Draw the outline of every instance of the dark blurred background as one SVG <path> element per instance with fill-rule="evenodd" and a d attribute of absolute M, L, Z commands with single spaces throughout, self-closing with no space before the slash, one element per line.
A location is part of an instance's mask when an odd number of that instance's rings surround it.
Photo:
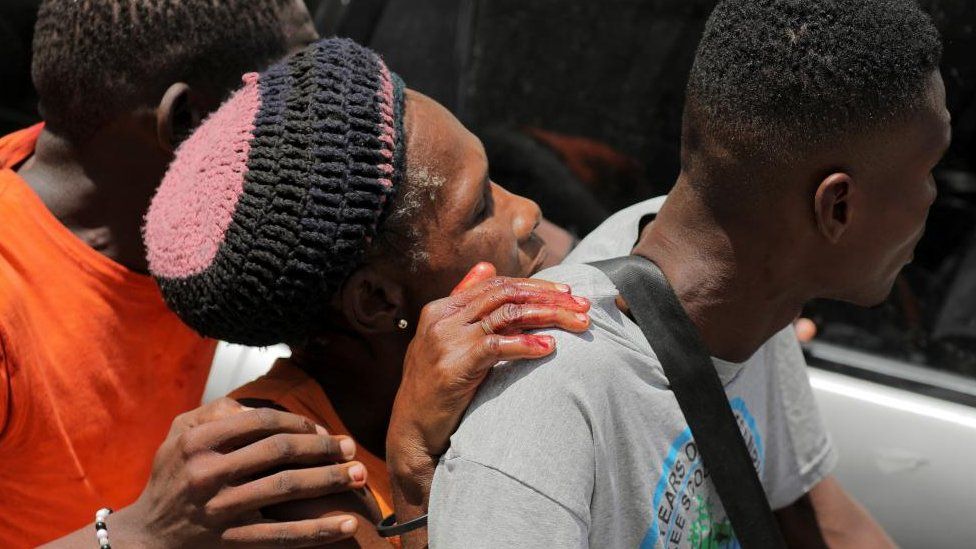
<path fill-rule="evenodd" d="M 36 107 L 36 97 L 30 78 L 31 43 L 36 12 L 39 0 L 4 0 L 0 5 L 0 44 L 4 44 L 5 51 L 0 63 L 0 118 L 0 133 L 5 134 L 35 122 L 38 118 Z"/>
<path fill-rule="evenodd" d="M 678 172 L 678 151 L 684 87 L 696 44 L 714 0 L 606 0 L 599 2 L 500 0 L 307 0 L 321 35 L 348 36 L 377 50 L 410 86 L 442 102 L 485 142 L 494 180 L 539 202 L 547 217 L 582 237 L 616 209 L 668 191 Z M 822 339 L 888 356 L 976 376 L 976 105 L 976 3 L 971 0 L 921 0 L 943 33 L 945 44 L 943 71 L 953 123 L 953 145 L 936 174 L 940 193 L 914 264 L 905 269 L 888 303 L 867 311 L 835 303 L 813 303 L 805 313 L 817 321 Z M 0 8 L 0 37 L 8 50 L 0 64 L 0 130 L 5 133 L 38 119 L 29 78 L 29 57 L 35 0 L 4 0 Z"/>

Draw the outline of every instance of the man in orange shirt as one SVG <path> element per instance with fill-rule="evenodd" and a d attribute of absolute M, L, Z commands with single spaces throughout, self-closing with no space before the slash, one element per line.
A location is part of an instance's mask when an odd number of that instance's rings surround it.
<path fill-rule="evenodd" d="M 328 436 L 297 416 L 271 411 L 249 411 L 225 401 L 173 419 L 199 405 L 216 343 L 192 332 L 168 311 L 153 280 L 147 275 L 140 230 L 143 215 L 177 144 L 240 83 L 241 74 L 261 67 L 317 38 L 304 4 L 298 0 L 79 0 L 68 2 L 53 0 L 42 3 L 35 32 L 33 75 L 46 123 L 0 138 L 0 386 L 0 547 L 33 546 L 83 527 L 81 531 L 58 542 L 60 546 L 93 546 L 96 510 L 128 505 L 107 522 L 114 541 L 121 543 L 165 539 L 173 545 L 291 539 L 295 543 L 320 542 L 350 530 L 347 516 L 325 522 L 260 524 L 252 510 L 281 499 L 273 477 L 252 478 L 270 467 L 296 462 L 308 466 L 352 459 L 354 448 L 346 438 Z M 363 484 L 362 467 L 349 463 L 307 470 L 319 476 L 305 485 L 302 497 Z M 237 502 L 220 518 L 200 512 L 217 497 Z M 286 459 L 280 441 L 299 449 Z M 238 520 L 245 511 L 253 524 Z"/>

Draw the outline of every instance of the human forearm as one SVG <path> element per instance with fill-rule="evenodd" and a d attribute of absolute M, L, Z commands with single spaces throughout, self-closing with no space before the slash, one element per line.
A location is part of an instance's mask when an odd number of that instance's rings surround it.
<path fill-rule="evenodd" d="M 141 527 L 139 517 L 141 513 L 136 504 L 113 513 L 106 520 L 108 527 L 109 541 L 117 547 L 145 549 L 153 547 L 164 547 L 164 544 L 153 544 L 151 536 L 146 536 Z M 41 549 L 90 549 L 97 546 L 94 525 L 94 511 L 93 509 L 92 523 L 58 539 L 41 546 Z"/>
<path fill-rule="evenodd" d="M 828 546 L 834 548 L 894 548 L 895 544 L 863 506 L 847 493 L 835 478 L 829 477 L 811 490 L 810 497 L 818 519 L 818 523 Z"/>
<path fill-rule="evenodd" d="M 393 423 L 387 441 L 387 461 L 396 515 L 399 523 L 403 523 L 424 515 L 428 512 L 429 494 L 437 460 L 414 442 L 420 439 L 416 436 L 411 436 Z M 400 536 L 402 545 L 406 549 L 418 549 L 427 547 L 427 528 L 420 528 Z"/>
<path fill-rule="evenodd" d="M 868 512 L 868 511 L 849 495 L 835 478 L 827 477 L 799 500 L 790 506 L 777 512 L 777 516 L 785 538 L 791 547 L 871 548 L 893 548 L 895 544 Z"/>

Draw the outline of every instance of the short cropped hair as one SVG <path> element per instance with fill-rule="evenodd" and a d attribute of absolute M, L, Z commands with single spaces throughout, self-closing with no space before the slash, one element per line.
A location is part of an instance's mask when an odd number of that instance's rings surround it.
<path fill-rule="evenodd" d="M 45 0 L 40 7 L 34 35 L 32 77 L 39 96 L 42 113 L 50 129 L 69 138 L 82 139 L 121 113 L 143 106 L 154 106 L 168 86 L 181 80 L 222 98 L 239 86 L 242 73 L 262 68 L 285 54 L 287 45 L 282 18 L 284 8 L 290 0 Z"/>
<path fill-rule="evenodd" d="M 733 153 L 782 158 L 809 148 L 828 144 L 851 131 L 874 127 L 921 106 L 931 73 L 938 68 L 942 51 L 939 34 L 928 15 L 912 0 L 722 0 L 708 19 L 690 75 L 686 95 L 684 145 L 692 147 L 702 139 L 717 139 Z"/>

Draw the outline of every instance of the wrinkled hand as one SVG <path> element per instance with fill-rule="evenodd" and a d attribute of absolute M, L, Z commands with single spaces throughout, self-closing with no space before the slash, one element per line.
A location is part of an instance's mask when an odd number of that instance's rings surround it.
<path fill-rule="evenodd" d="M 302 416 L 270 409 L 248 409 L 229 399 L 222 399 L 177 417 L 168 436 L 156 454 L 149 483 L 136 503 L 112 515 L 108 521 L 112 540 L 122 546 L 169 547 L 302 547 L 319 545 L 350 537 L 357 527 L 356 519 L 350 515 L 333 516 L 290 522 L 278 522 L 261 517 L 260 508 L 288 501 L 320 496 L 361 487 L 365 484 L 365 468 L 360 464 L 347 461 L 354 457 L 355 446 L 350 438 L 330 436 L 321 428 Z"/>
<path fill-rule="evenodd" d="M 424 508 L 436 459 L 447 449 L 449 438 L 491 367 L 501 361 L 542 358 L 556 350 L 552 336 L 527 334 L 527 330 L 554 328 L 575 332 L 585 331 L 589 325 L 589 300 L 572 296 L 568 286 L 541 280 L 496 277 L 492 264 L 482 263 L 475 266 L 449 297 L 429 303 L 421 313 L 417 333 L 407 351 L 401 385 L 395 399 L 387 441 L 387 457 L 399 503 L 405 501 Z M 398 516 L 403 515 L 398 504 Z"/>
<path fill-rule="evenodd" d="M 422 312 L 415 337 L 408 348 L 404 363 L 403 377 L 394 406 L 391 427 L 408 427 L 421 437 L 425 450 L 434 455 L 442 454 L 463 413 L 492 366 L 499 362 L 544 357 L 554 351 L 555 341 L 551 336 L 526 334 L 527 329 L 558 328 L 579 333 L 588 328 L 589 300 L 572 296 L 567 286 L 542 280 L 495 277 L 494 266 L 483 262 L 474 268 L 449 297 L 429 303 Z"/>

